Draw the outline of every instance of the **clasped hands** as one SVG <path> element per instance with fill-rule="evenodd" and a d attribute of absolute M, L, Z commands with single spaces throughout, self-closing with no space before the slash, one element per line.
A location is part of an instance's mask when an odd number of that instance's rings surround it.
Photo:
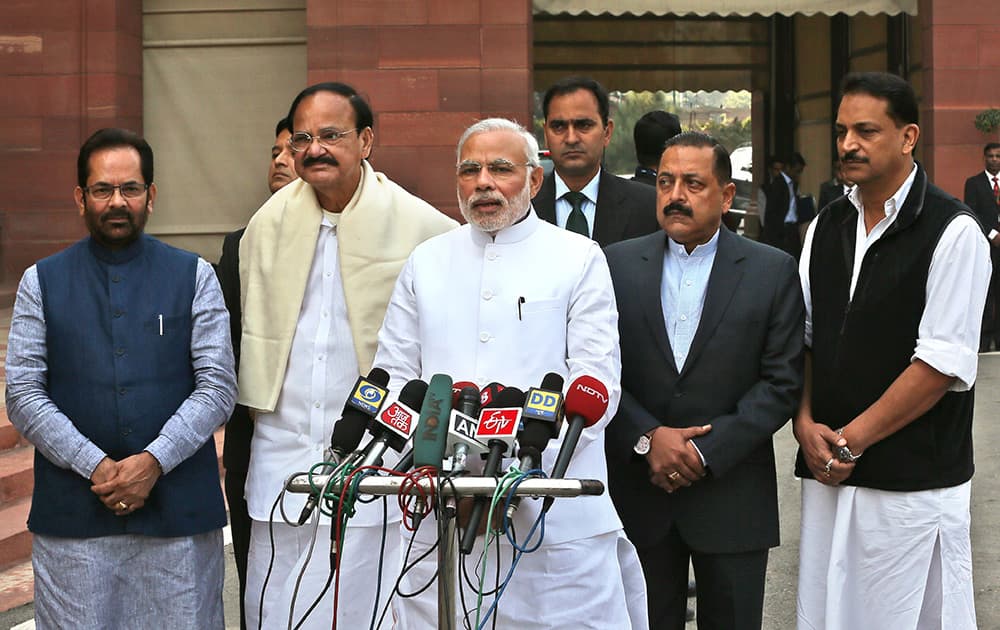
<path fill-rule="evenodd" d="M 651 483 L 671 493 L 682 487 L 686 487 L 703 478 L 706 473 L 701 457 L 691 440 L 711 432 L 711 424 L 701 426 L 682 428 L 657 427 L 650 436 L 650 450 L 646 455 Z"/>
<path fill-rule="evenodd" d="M 826 425 L 814 421 L 810 418 L 800 416 L 793 424 L 793 432 L 801 448 L 806 465 L 812 473 L 815 480 L 826 485 L 835 486 L 846 480 L 853 472 L 856 463 L 840 461 L 834 451 L 838 446 L 847 446 L 847 439 Z"/>
<path fill-rule="evenodd" d="M 119 516 L 127 515 L 143 507 L 150 492 L 161 474 L 161 468 L 156 459 L 147 450 L 118 461 L 105 457 L 96 467 L 91 477 L 92 485 L 91 489 L 106 507 Z"/>

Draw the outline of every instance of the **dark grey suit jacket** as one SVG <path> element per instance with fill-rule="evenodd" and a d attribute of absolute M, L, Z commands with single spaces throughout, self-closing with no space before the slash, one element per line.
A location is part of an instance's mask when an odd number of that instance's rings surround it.
<path fill-rule="evenodd" d="M 840 197 L 844 196 L 843 185 L 836 181 L 829 181 L 821 184 L 818 203 L 817 212 L 823 209 L 827 205 Z"/>
<path fill-rule="evenodd" d="M 785 253 L 721 229 L 699 326 L 682 370 L 678 372 L 668 338 L 661 304 L 660 293 L 666 236 L 663 232 L 612 245 L 606 251 L 618 302 L 622 358 L 622 397 L 618 412 L 606 430 L 610 493 L 630 538 L 641 548 L 661 541 L 673 521 L 689 547 L 706 553 L 736 553 L 769 548 L 779 543 L 775 461 L 771 437 L 797 410 L 803 382 L 803 343 L 804 307 L 795 261 Z M 712 432 L 695 440 L 710 469 L 707 477 L 670 495 L 650 483 L 646 459 L 632 450 L 639 436 L 660 425 L 677 428 L 697 426 L 711 422 Z"/>
<path fill-rule="evenodd" d="M 602 168 L 598 182 L 598 198 L 592 237 L 602 248 L 619 241 L 661 230 L 657 220 L 656 193 L 653 187 L 618 177 Z M 554 174 L 551 173 L 544 178 L 541 188 L 532 201 L 533 206 L 539 217 L 556 225 L 555 202 L 555 187 Z"/>

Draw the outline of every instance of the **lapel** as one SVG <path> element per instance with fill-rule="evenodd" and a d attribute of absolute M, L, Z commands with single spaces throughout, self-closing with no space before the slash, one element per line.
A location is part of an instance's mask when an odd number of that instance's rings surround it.
<path fill-rule="evenodd" d="M 672 350 L 666 330 L 661 301 L 661 291 L 664 256 L 667 236 L 662 231 L 646 237 L 647 246 L 641 255 L 641 259 L 635 273 L 635 286 L 640 287 L 641 307 L 644 318 L 650 329 L 654 342 L 663 354 L 666 362 L 675 377 L 678 373 Z"/>
<path fill-rule="evenodd" d="M 996 206 L 996 198 L 993 193 L 992 182 L 990 178 L 984 172 L 979 175 L 978 179 L 980 183 L 981 195 L 982 193 L 984 205 L 991 202 Z"/>
<path fill-rule="evenodd" d="M 554 173 L 549 173 L 544 179 L 539 191 L 532 201 L 533 206 L 537 215 L 542 219 L 554 225 L 556 224 L 555 205 L 555 190 Z"/>
<path fill-rule="evenodd" d="M 609 172 L 602 166 L 600 174 L 593 233 L 593 240 L 597 241 L 602 247 L 621 240 L 625 230 L 628 206 L 625 200 L 625 182 Z"/>
<path fill-rule="evenodd" d="M 729 305 L 742 279 L 744 271 L 741 263 L 745 258 L 745 246 L 740 237 L 734 234 L 723 226 L 720 230 L 716 255 L 709 278 L 702 315 L 681 375 L 686 374 L 697 361 L 699 355 L 708 341 L 713 335 Z"/>

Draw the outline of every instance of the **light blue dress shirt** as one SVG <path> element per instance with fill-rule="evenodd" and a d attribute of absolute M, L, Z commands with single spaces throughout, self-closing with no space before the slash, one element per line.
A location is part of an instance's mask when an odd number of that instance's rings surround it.
<path fill-rule="evenodd" d="M 682 370 L 701 319 L 709 279 L 717 251 L 719 231 L 707 243 L 695 247 L 689 255 L 684 246 L 668 238 L 668 246 L 665 251 L 661 284 L 661 304 L 668 337 L 678 371 Z"/>

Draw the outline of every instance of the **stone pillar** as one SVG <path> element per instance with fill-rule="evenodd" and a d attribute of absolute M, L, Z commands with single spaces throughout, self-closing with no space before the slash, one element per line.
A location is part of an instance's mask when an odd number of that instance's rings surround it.
<path fill-rule="evenodd" d="M 84 139 L 99 127 L 121 126 L 142 132 L 142 3 L 131 0 L 55 0 L 46 4 L 21 0 L 0 0 L 0 131 L 0 273 L 6 281 L 16 281 L 25 268 L 81 237 L 86 231 L 73 202 L 77 152 Z"/>
<path fill-rule="evenodd" d="M 997 141 L 997 134 L 987 137 L 972 125 L 976 114 L 989 107 L 1000 107 L 1000 14 L 987 4 L 973 0 L 920 0 L 918 11 L 922 32 L 913 36 L 922 36 L 923 58 L 923 98 L 920 115 L 922 149 L 919 153 L 934 182 L 949 193 L 962 198 L 965 179 L 983 169 L 982 148 L 986 142 Z"/>
<path fill-rule="evenodd" d="M 531 0 L 453 2 L 449 0 L 307 0 L 308 83 L 332 80 L 346 82 L 368 97 L 375 113 L 375 146 L 372 156 L 372 166 L 452 217 L 459 217 L 455 191 L 455 146 L 462 131 L 475 120 L 491 116 L 503 116 L 517 120 L 531 131 L 533 95 L 531 77 Z"/>

